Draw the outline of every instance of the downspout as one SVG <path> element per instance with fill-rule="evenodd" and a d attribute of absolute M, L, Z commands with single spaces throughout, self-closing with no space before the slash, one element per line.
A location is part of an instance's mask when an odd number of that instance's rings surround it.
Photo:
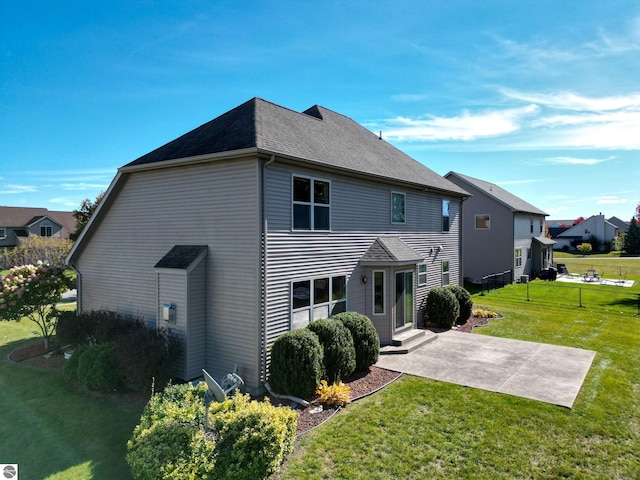
<path fill-rule="evenodd" d="M 261 379 L 266 385 L 267 377 L 267 369 L 266 367 L 268 351 L 267 342 L 267 251 L 267 222 L 265 204 L 266 195 L 265 194 L 265 171 L 268 166 L 275 162 L 275 156 L 273 153 L 269 160 L 262 165 L 260 183 L 260 204 L 261 252 L 260 250 L 261 272 L 260 278 L 261 286 L 261 349 L 260 353 L 261 363 L 260 367 Z"/>

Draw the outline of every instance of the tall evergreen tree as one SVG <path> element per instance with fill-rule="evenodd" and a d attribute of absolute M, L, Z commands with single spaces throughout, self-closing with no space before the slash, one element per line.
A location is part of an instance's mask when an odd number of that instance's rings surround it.
<path fill-rule="evenodd" d="M 624 250 L 628 253 L 636 254 L 640 252 L 640 227 L 639 227 L 635 217 L 633 217 L 630 222 L 629 227 L 627 233 L 625 237 L 624 246 Z"/>

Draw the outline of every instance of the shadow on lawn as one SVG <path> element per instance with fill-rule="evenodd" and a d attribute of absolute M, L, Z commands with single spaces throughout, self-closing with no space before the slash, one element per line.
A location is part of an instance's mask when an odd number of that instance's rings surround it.
<path fill-rule="evenodd" d="M 90 478 L 97 479 L 130 478 L 129 468 L 125 460 L 126 443 L 139 420 L 142 409 L 138 406 L 128 406 L 116 400 L 102 397 L 94 398 L 65 381 L 60 373 L 38 369 L 19 363 L 13 363 L 7 358 L 10 353 L 37 340 L 33 338 L 10 342 L 0 347 L 0 383 L 2 387 L 0 394 L 0 409 L 3 413 L 3 420 L 0 424 L 0 449 L 4 462 L 19 464 L 20 478 L 44 478 L 61 473 L 63 478 Z"/>

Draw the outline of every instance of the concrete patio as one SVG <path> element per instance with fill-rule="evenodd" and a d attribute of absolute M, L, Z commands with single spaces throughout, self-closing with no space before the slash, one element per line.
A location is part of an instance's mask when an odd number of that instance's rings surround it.
<path fill-rule="evenodd" d="M 452 331 L 437 334 L 437 340 L 404 354 L 381 356 L 376 365 L 382 368 L 455 384 L 522 397 L 571 408 L 579 392 L 596 352 L 580 349 Z"/>

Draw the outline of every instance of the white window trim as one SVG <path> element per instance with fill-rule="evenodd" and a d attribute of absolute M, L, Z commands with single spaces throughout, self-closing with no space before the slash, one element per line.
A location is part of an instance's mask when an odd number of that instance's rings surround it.
<path fill-rule="evenodd" d="M 426 286 L 428 282 L 428 271 L 427 264 L 425 263 L 421 263 L 417 265 L 418 270 L 417 279 L 417 284 L 419 287 Z M 420 279 L 421 276 L 424 276 L 424 282 L 421 282 Z M 421 267 L 424 267 L 424 272 L 421 273 L 420 270 Z"/>
<path fill-rule="evenodd" d="M 391 224 L 405 224 L 406 222 L 407 201 L 406 194 L 402 192 L 394 191 L 391 192 L 391 198 L 390 196 L 391 201 L 390 210 Z M 393 201 L 394 195 L 399 195 L 403 197 L 403 221 L 394 221 L 393 216 Z"/>
<path fill-rule="evenodd" d="M 522 265 L 522 248 L 516 248 L 514 253 L 515 259 L 515 266 L 517 267 L 521 267 Z"/>
<path fill-rule="evenodd" d="M 371 298 L 372 306 L 372 314 L 375 316 L 381 316 L 386 315 L 387 311 L 387 304 L 386 300 L 387 288 L 387 276 L 385 270 L 374 270 L 372 273 L 372 280 L 371 284 L 372 292 Z M 375 279 L 376 273 L 382 273 L 382 281 L 383 303 L 383 312 L 376 312 L 375 293 Z"/>
<path fill-rule="evenodd" d="M 450 272 L 451 264 L 449 260 L 443 260 L 441 263 L 441 286 L 445 286 L 450 284 Z M 447 269 L 445 272 L 444 268 L 445 262 L 447 265 Z M 445 275 L 446 277 L 446 284 L 445 281 Z"/>
<path fill-rule="evenodd" d="M 298 232 L 307 232 L 311 231 L 326 232 L 331 232 L 332 214 L 331 203 L 333 195 L 332 192 L 332 184 L 330 180 L 322 178 L 303 175 L 293 173 L 291 176 L 291 194 L 290 198 L 291 204 L 291 230 Z M 319 204 L 317 205 L 329 209 L 329 229 L 316 229 L 314 215 L 315 211 L 314 194 L 314 183 L 318 181 L 326 183 L 329 185 L 329 204 Z M 294 205 L 308 205 L 310 208 L 310 229 L 295 229 Z M 294 201 L 295 178 L 308 179 L 311 183 L 310 202 Z"/>
<path fill-rule="evenodd" d="M 289 327 L 291 330 L 293 323 L 293 317 L 295 313 L 309 310 L 309 323 L 314 322 L 314 309 L 317 308 L 328 307 L 328 316 L 331 317 L 331 311 L 334 305 L 341 302 L 345 302 L 345 311 L 348 311 L 348 303 L 347 286 L 348 278 L 346 274 L 341 275 L 324 275 L 315 277 L 311 277 L 292 280 L 290 284 L 289 303 L 290 301 L 290 323 Z M 309 301 L 310 302 L 309 306 L 302 307 L 295 309 L 293 307 L 293 287 L 294 283 L 304 282 L 309 280 L 310 284 Z M 329 295 L 329 301 L 317 304 L 314 303 L 314 284 L 315 280 L 324 279 L 328 279 Z M 333 300 L 333 284 L 332 280 L 338 277 L 344 277 L 345 281 L 345 299 Z"/>
<path fill-rule="evenodd" d="M 0 228 L 0 239 L 5 239 L 6 237 L 6 229 L 4 228 Z"/>

